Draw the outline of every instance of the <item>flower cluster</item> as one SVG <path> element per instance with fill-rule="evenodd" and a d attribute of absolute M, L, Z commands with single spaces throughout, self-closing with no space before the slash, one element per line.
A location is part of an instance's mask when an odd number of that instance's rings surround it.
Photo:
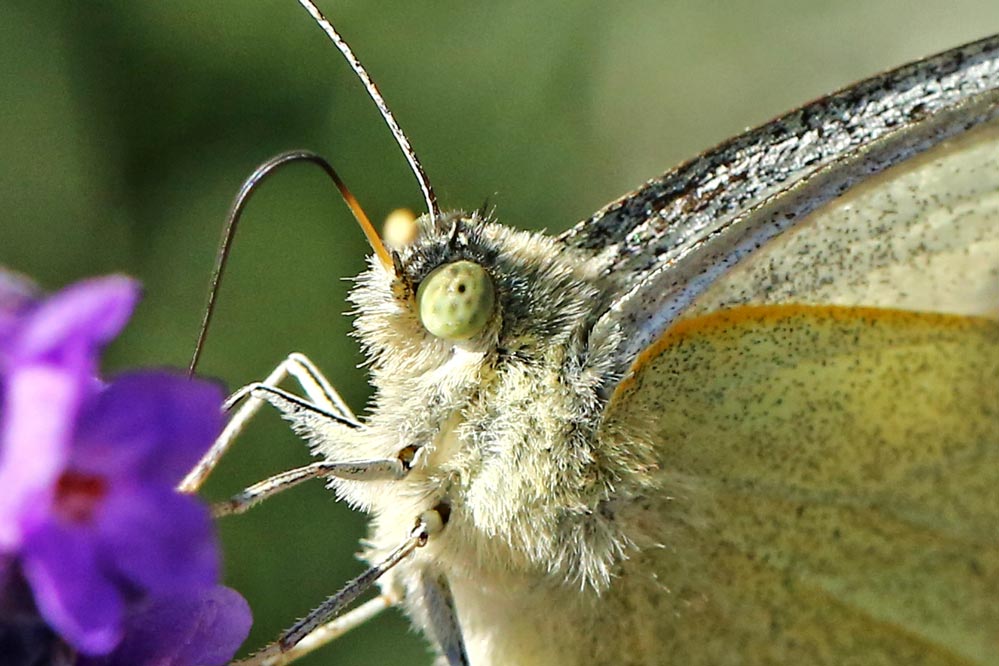
<path fill-rule="evenodd" d="M 105 382 L 98 378 L 98 353 L 125 325 L 138 298 L 138 286 L 126 277 L 110 277 L 78 283 L 46 299 L 25 279 L 0 270 L 0 652 L 17 664 L 208 666 L 226 663 L 244 639 L 251 623 L 246 602 L 234 591 L 219 585 L 219 555 L 209 513 L 195 498 L 176 492 L 176 485 L 212 443 L 221 428 L 222 391 L 214 384 L 163 371 L 132 372 Z"/>

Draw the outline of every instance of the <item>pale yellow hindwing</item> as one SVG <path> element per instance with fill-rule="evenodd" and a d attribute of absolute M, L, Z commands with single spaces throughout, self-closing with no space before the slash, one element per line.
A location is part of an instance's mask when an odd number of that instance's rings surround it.
<path fill-rule="evenodd" d="M 668 511 L 671 525 L 664 556 L 654 558 L 655 576 L 668 592 L 658 620 L 665 658 L 676 664 L 999 664 L 999 323 L 991 319 L 867 308 L 807 306 L 745 306 L 681 321 L 636 363 L 635 374 L 618 392 L 607 417 L 623 424 L 631 422 L 655 432 L 664 478 L 682 480 Z"/>

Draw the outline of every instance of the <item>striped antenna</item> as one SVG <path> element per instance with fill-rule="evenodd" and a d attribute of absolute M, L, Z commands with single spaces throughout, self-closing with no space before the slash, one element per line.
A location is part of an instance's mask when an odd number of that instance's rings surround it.
<path fill-rule="evenodd" d="M 342 54 L 364 86 L 396 140 L 421 188 L 431 219 L 439 218 L 440 211 L 435 194 L 423 168 L 409 141 L 396 120 L 374 82 L 353 52 L 331 23 L 311 0 L 299 0 L 300 4 L 304 7 Z"/>

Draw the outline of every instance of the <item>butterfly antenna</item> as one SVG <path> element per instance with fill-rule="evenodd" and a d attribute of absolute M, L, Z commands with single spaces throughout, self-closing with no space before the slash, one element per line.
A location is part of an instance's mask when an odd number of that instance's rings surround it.
<path fill-rule="evenodd" d="M 393 260 L 373 226 L 356 199 L 328 161 L 319 155 L 308 150 L 295 150 L 279 154 L 260 165 L 243 183 L 230 208 L 219 246 L 210 282 L 209 291 L 195 348 L 188 370 L 189 376 L 193 376 L 202 353 L 215 308 L 218 292 L 227 263 L 238 224 L 249 200 L 262 182 L 279 168 L 294 162 L 310 162 L 320 167 L 332 180 L 363 231 L 372 249 L 386 268 L 392 269 Z"/>
<path fill-rule="evenodd" d="M 305 8 L 342 54 L 364 86 L 396 140 L 421 188 L 430 218 L 435 219 L 439 217 L 440 211 L 435 194 L 423 168 L 408 139 L 388 107 L 378 88 L 351 49 L 331 23 L 311 0 L 299 0 L 300 4 Z"/>

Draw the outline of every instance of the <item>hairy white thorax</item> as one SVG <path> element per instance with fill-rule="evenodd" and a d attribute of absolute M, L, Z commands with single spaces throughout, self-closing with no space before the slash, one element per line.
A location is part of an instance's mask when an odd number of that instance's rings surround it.
<path fill-rule="evenodd" d="M 332 460 L 397 456 L 405 448 L 416 450 L 411 469 L 403 481 L 332 481 L 336 494 L 373 517 L 364 556 L 374 563 L 398 545 L 418 515 L 442 503 L 449 508 L 447 529 L 382 579 L 382 586 L 407 599 L 422 575 L 444 575 L 454 593 L 464 636 L 482 634 L 473 651 L 518 641 L 517 622 L 534 636 L 552 603 L 574 607 L 580 620 L 595 621 L 594 605 L 629 558 L 662 540 L 641 516 L 650 507 L 648 497 L 663 496 L 652 450 L 639 418 L 627 423 L 602 422 L 611 367 L 620 337 L 614 327 L 599 323 L 592 306 L 602 297 L 595 284 L 602 262 L 538 234 L 516 231 L 470 216 L 455 213 L 433 223 L 423 219 L 415 241 L 398 250 L 395 271 L 373 260 L 350 297 L 357 309 L 356 332 L 368 357 L 375 396 L 363 427 L 356 430 L 328 423 L 319 428 L 300 426 L 318 453 Z M 465 258 L 485 267 L 495 286 L 497 303 L 493 316 L 480 334 L 458 344 L 434 338 L 420 324 L 415 301 L 417 286 L 433 268 Z M 508 613 L 514 630 L 493 636 L 492 613 Z M 409 609 L 419 621 L 420 607 Z M 553 633 L 566 618 L 552 624 Z"/>

